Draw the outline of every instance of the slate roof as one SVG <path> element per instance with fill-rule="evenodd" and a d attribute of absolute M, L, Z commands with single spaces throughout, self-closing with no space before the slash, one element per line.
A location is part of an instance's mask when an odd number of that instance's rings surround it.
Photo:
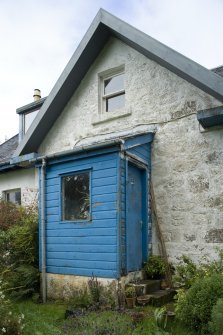
<path fill-rule="evenodd" d="M 15 151 L 18 146 L 18 141 L 19 137 L 18 134 L 14 136 L 0 145 L 0 164 L 7 163 L 13 155 Z"/>
<path fill-rule="evenodd" d="M 212 70 L 212 71 L 222 77 L 223 77 L 223 65 L 218 67 L 217 67 L 213 69 Z"/>

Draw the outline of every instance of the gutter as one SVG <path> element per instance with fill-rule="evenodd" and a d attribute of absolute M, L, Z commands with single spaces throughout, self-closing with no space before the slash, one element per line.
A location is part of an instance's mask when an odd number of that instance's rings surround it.
<path fill-rule="evenodd" d="M 59 158 L 67 155 L 71 155 L 75 153 L 80 153 L 84 151 L 92 151 L 98 149 L 105 148 L 116 145 L 120 145 L 121 147 L 121 151 L 123 151 L 124 147 L 123 147 L 125 142 L 124 140 L 120 138 L 121 139 L 117 139 L 109 141 L 102 143 L 98 143 L 90 145 L 85 145 L 74 148 L 69 150 L 61 151 L 62 152 L 46 155 L 40 156 L 33 159 L 30 159 L 29 162 L 32 163 L 36 162 L 41 161 L 44 159 L 48 159 Z"/>

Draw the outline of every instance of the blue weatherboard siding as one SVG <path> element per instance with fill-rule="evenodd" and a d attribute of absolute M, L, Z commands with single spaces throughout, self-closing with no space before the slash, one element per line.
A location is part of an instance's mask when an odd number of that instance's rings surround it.
<path fill-rule="evenodd" d="M 118 199 L 117 190 L 118 153 L 110 153 L 102 156 L 98 156 L 65 162 L 61 161 L 56 164 L 48 165 L 46 171 L 46 244 L 47 272 L 53 273 L 91 276 L 93 273 L 95 276 L 116 278 L 118 276 L 117 233 L 118 226 L 117 217 L 117 203 Z M 92 220 L 84 222 L 66 222 L 61 221 L 61 177 L 65 174 L 70 174 L 84 170 L 91 170 L 91 210 Z"/>
<path fill-rule="evenodd" d="M 48 160 L 46 170 L 45 190 L 46 226 L 46 272 L 53 273 L 86 276 L 94 275 L 99 277 L 118 278 L 122 275 L 127 273 L 127 226 L 127 200 L 126 187 L 128 179 L 128 153 L 132 156 L 139 159 L 143 173 L 143 211 L 142 215 L 143 221 L 142 256 L 145 261 L 148 255 L 148 243 L 150 239 L 150 212 L 148 208 L 148 185 L 150 166 L 150 158 L 151 152 L 150 148 L 151 136 L 145 135 L 125 140 L 124 149 L 127 155 L 123 155 L 120 147 L 116 146 L 109 148 L 65 156 Z M 68 175 L 89 170 L 90 178 L 91 219 L 87 221 L 68 222 L 61 219 L 61 180 L 64 175 Z M 143 170 L 142 161 L 146 163 Z M 40 255 L 40 267 L 41 265 L 41 253 Z M 41 214 L 41 203 L 39 210 Z M 41 186 L 41 176 L 39 180 Z M 40 188 L 40 196 L 42 191 Z"/>

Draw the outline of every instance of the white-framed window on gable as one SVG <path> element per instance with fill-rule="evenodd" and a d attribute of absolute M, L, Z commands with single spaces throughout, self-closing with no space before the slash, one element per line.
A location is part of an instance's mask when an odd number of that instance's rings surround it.
<path fill-rule="evenodd" d="M 124 108 L 125 104 L 125 78 L 124 67 L 120 67 L 116 69 L 114 69 L 109 71 L 109 70 L 100 76 L 101 94 L 101 111 L 104 112 L 111 112 Z"/>
<path fill-rule="evenodd" d="M 13 189 L 4 191 L 3 194 L 4 200 L 8 202 L 11 202 L 17 205 L 21 205 L 21 189 L 17 188 L 19 189 Z"/>

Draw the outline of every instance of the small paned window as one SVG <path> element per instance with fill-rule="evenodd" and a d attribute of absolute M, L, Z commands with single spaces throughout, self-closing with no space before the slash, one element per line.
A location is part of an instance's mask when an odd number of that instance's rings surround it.
<path fill-rule="evenodd" d="M 102 98 L 103 100 L 104 110 L 107 112 L 111 112 L 124 107 L 125 105 L 125 99 L 124 78 L 124 73 L 120 73 L 110 77 L 106 78 L 103 79 L 103 94 Z"/>
<path fill-rule="evenodd" d="M 14 190 L 10 190 L 4 191 L 4 197 L 7 202 L 11 202 L 18 205 L 21 205 L 21 189 L 12 189 Z"/>
<path fill-rule="evenodd" d="M 89 172 L 84 172 L 62 177 L 62 220 L 65 221 L 90 220 L 90 176 Z"/>

